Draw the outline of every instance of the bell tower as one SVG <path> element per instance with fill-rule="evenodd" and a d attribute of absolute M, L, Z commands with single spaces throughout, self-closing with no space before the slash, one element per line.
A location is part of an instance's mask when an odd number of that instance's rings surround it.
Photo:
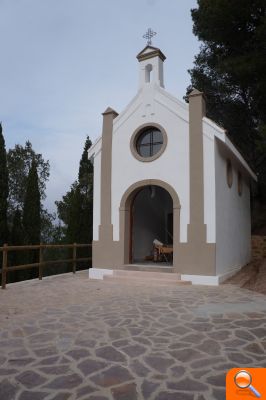
<path fill-rule="evenodd" d="M 145 87 L 145 85 L 154 83 L 164 88 L 163 63 L 166 58 L 159 48 L 154 47 L 150 44 L 152 44 L 151 39 L 156 33 L 149 28 L 147 32 L 143 37 L 147 39 L 147 44 L 145 48 L 136 56 L 140 64 L 139 83 L 139 88 Z"/>

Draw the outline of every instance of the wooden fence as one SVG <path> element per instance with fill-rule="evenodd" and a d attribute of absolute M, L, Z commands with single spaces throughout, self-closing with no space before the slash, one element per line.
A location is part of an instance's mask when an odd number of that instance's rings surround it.
<path fill-rule="evenodd" d="M 59 263 L 72 263 L 72 272 L 76 273 L 77 262 L 81 262 L 90 261 L 92 257 L 77 258 L 77 248 L 90 248 L 92 244 L 79 244 L 75 243 L 73 244 L 55 244 L 57 245 L 49 244 L 32 245 L 24 246 L 8 246 L 8 244 L 4 244 L 3 247 L 0 247 L 0 254 L 2 251 L 2 269 L 0 270 L 2 277 L 2 289 L 6 288 L 8 273 L 11 272 L 21 270 L 26 270 L 34 268 L 38 268 L 38 276 L 41 281 L 43 277 L 43 268 L 50 264 Z M 15 266 L 8 266 L 8 252 L 15 251 L 25 251 L 28 250 L 39 250 L 39 262 L 34 263 Z M 72 249 L 72 258 L 67 259 L 63 259 L 44 261 L 43 258 L 43 253 L 45 249 L 63 249 L 65 248 Z"/>

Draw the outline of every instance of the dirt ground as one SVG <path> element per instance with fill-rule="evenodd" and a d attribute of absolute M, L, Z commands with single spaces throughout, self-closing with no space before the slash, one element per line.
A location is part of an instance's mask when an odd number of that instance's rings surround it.
<path fill-rule="evenodd" d="M 224 284 L 231 284 L 236 285 L 239 287 L 255 291 L 266 295 L 266 259 L 258 261 L 254 261 L 247 265 L 239 272 L 235 275 L 224 282 Z"/>

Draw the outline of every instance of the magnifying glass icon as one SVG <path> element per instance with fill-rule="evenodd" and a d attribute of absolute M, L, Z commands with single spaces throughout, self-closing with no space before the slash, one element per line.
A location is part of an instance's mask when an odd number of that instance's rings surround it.
<path fill-rule="evenodd" d="M 261 394 L 251 385 L 252 381 L 252 377 L 250 373 L 245 370 L 240 370 L 242 371 L 237 372 L 234 378 L 235 385 L 239 388 L 243 389 L 248 388 L 255 394 L 257 398 L 261 398 Z"/>

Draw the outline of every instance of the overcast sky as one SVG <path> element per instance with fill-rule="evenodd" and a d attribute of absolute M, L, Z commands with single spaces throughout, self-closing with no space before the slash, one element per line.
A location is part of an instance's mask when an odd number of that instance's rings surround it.
<path fill-rule="evenodd" d="M 196 7 L 196 0 L 0 0 L 0 118 L 2 122 L 7 149 L 30 140 L 35 151 L 43 154 L 44 159 L 49 159 L 51 166 L 51 174 L 47 189 L 46 205 L 50 211 L 55 210 L 54 201 L 60 199 L 77 177 L 78 166 L 86 136 L 89 135 L 93 142 L 101 133 L 102 113 L 109 105 L 118 112 L 122 111 L 136 93 L 138 86 L 138 65 L 136 54 L 145 47 L 146 43 L 142 36 L 149 26 L 158 33 L 153 40 L 153 45 L 160 48 L 167 57 L 164 68 L 165 88 L 181 100 L 190 82 L 187 70 L 193 66 L 193 60 L 199 49 L 199 43 L 192 33 L 192 24 L 190 9 Z"/>

